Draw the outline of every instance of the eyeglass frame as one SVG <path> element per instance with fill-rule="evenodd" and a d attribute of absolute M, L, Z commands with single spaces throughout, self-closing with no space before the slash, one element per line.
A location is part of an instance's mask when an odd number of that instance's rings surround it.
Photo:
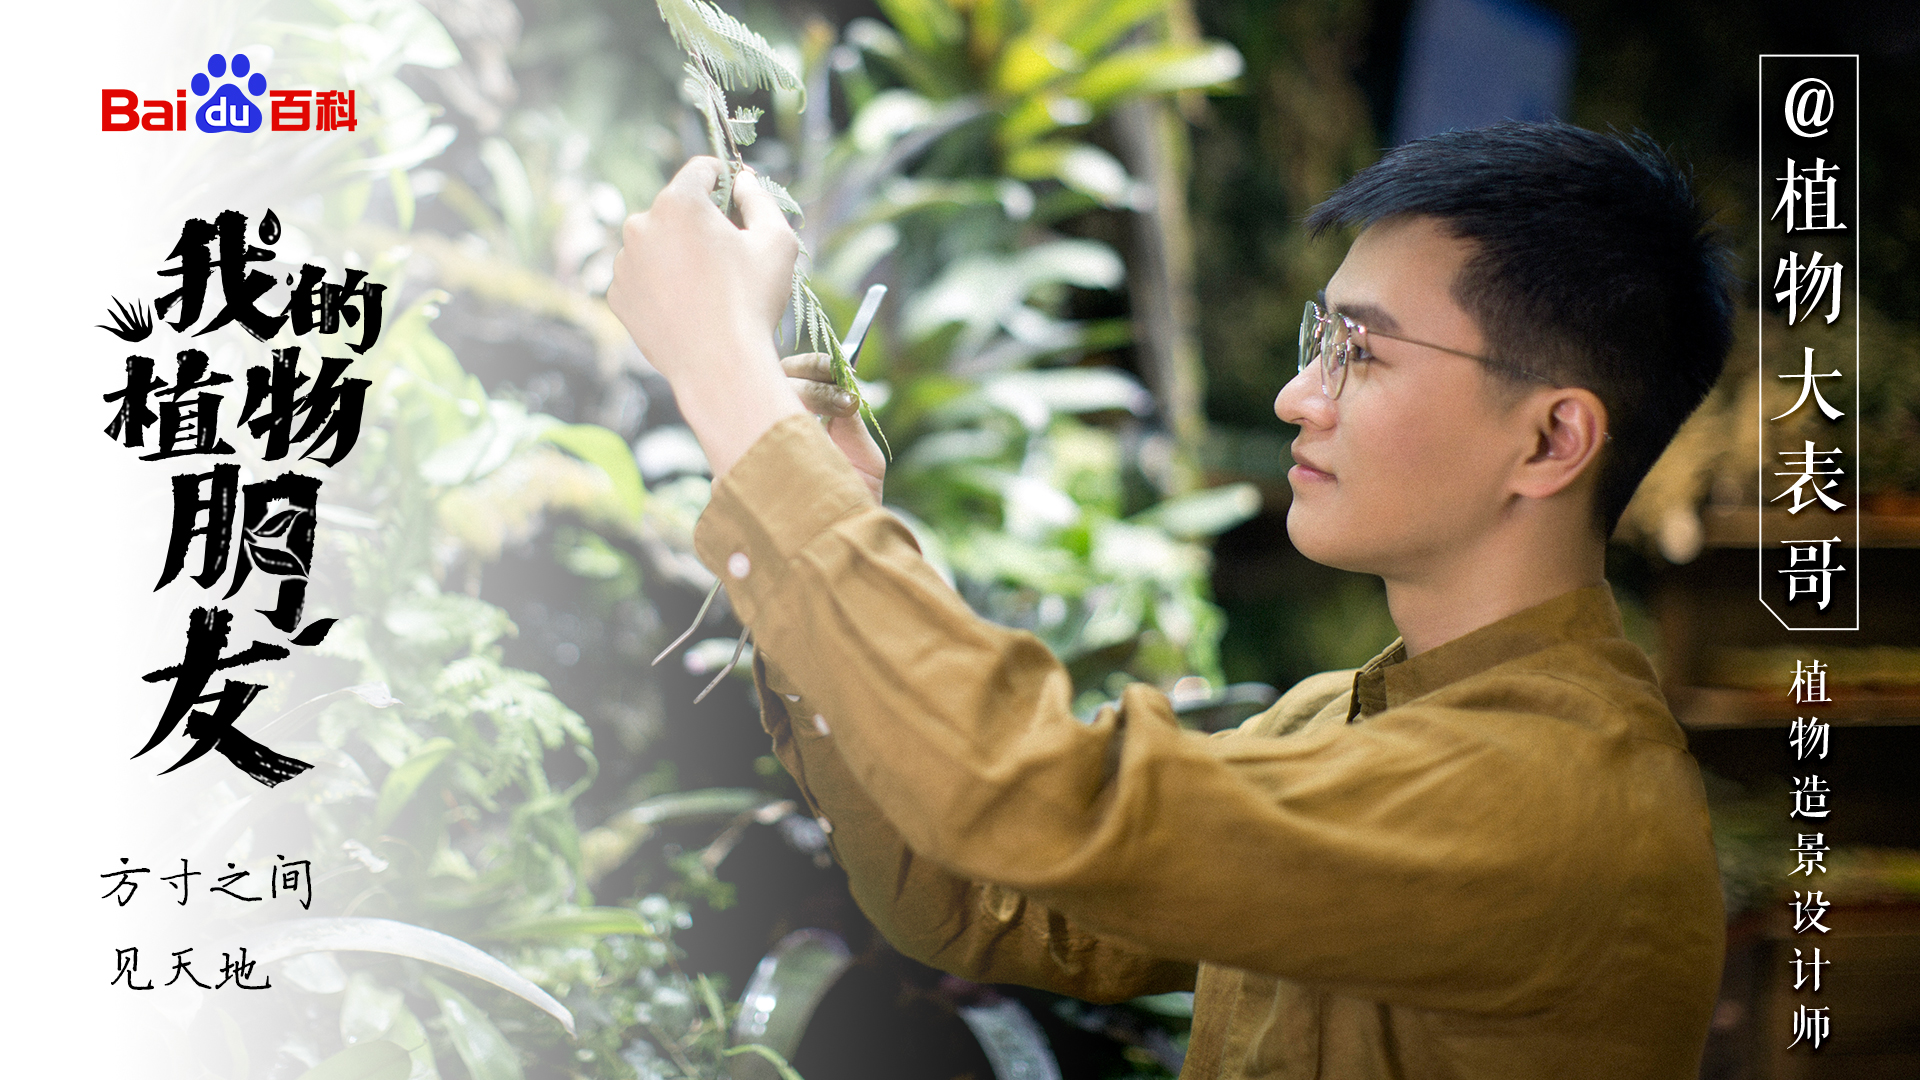
<path fill-rule="evenodd" d="M 1355 341 L 1362 335 L 1374 335 L 1475 360 L 1491 368 L 1552 385 L 1558 385 L 1554 380 L 1531 370 L 1461 350 L 1370 328 L 1343 314 L 1323 308 L 1320 300 L 1307 300 L 1299 332 L 1297 373 L 1304 373 L 1310 364 L 1319 363 L 1322 395 L 1336 401 L 1344 390 L 1351 349 L 1358 348 L 1367 359 L 1373 357 L 1365 345 Z M 1347 330 L 1347 338 L 1336 345 L 1321 335 L 1324 344 L 1309 358 L 1308 347 L 1323 326 L 1331 325 L 1337 318 Z"/>

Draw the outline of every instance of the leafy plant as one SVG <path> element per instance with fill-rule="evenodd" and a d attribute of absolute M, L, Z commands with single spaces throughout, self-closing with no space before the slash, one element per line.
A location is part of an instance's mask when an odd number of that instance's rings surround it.
<path fill-rule="evenodd" d="M 888 488 L 932 560 L 983 615 L 1037 632 L 1072 666 L 1087 709 L 1133 677 L 1163 684 L 1193 673 L 1218 683 L 1219 614 L 1208 599 L 1207 539 L 1258 510 L 1251 488 L 1191 496 L 1218 513 L 1186 514 L 1157 500 L 1181 488 L 1167 464 L 1171 442 L 1147 426 L 1157 403 L 1135 377 L 1115 365 L 1132 339 L 1127 318 L 1073 316 L 1125 281 L 1125 263 L 1107 241 L 1071 232 L 1182 192 L 1155 192 L 1100 144 L 1099 123 L 1114 110 L 1156 95 L 1219 84 L 1239 73 L 1239 56 L 1225 43 L 1178 39 L 1170 3 L 889 0 L 881 5 L 892 25 L 857 19 L 838 35 L 816 26 L 804 44 L 806 81 L 818 101 L 837 88 L 849 121 L 835 133 L 824 118 L 774 109 L 781 130 L 804 145 L 786 156 L 817 254 L 815 282 L 830 309 L 848 309 L 870 275 L 885 278 L 904 301 L 868 345 L 862 369 L 901 449 Z"/>
<path fill-rule="evenodd" d="M 703 116 L 713 154 L 726 164 L 728 171 L 713 197 L 722 210 L 730 212 L 734 180 L 746 166 L 740 148 L 754 144 L 763 109 L 741 106 L 729 112 L 726 89 L 786 89 L 800 95 L 795 109 L 804 109 L 804 89 L 797 74 L 778 56 L 764 38 L 705 0 L 657 0 L 659 9 L 676 42 L 689 53 L 683 92 Z M 804 336 L 813 351 L 830 355 L 835 386 L 855 397 L 860 417 L 873 427 L 884 448 L 886 441 L 856 381 L 841 341 L 811 287 L 801 265 L 796 265 L 792 286 L 792 314 L 796 339 Z M 766 176 L 759 180 L 784 210 L 799 216 L 802 210 L 785 188 Z"/>
<path fill-rule="evenodd" d="M 435 19 L 412 0 L 292 6 L 262 30 L 276 47 L 276 73 L 327 84 L 343 69 L 361 73 L 361 129 L 317 149 L 322 175 L 288 228 L 321 259 L 352 260 L 411 301 L 353 373 L 373 381 L 360 447 L 327 481 L 312 603 L 345 615 L 295 682 L 310 700 L 275 723 L 317 767 L 309 787 L 213 802 L 193 824 L 195 861 L 273 850 L 313 852 L 330 907 L 303 924 L 262 927 L 302 1004 L 240 1037 L 278 1076 L 719 1077 L 742 1048 L 729 1046 L 724 979 L 688 960 L 675 938 L 734 887 L 714 873 L 748 825 L 813 826 L 772 790 L 681 791 L 673 764 L 648 757 L 664 721 L 628 658 L 660 644 L 661 604 L 711 581 L 690 557 L 690 528 L 706 497 L 697 465 L 659 466 L 654 448 L 673 445 L 671 417 L 625 369 L 627 338 L 596 298 L 627 206 L 642 204 L 684 151 L 663 108 L 675 80 L 699 84 L 693 138 L 762 173 L 793 176 L 815 260 L 798 298 L 797 336 L 837 356 L 831 320 L 879 263 L 905 301 L 867 347 L 884 382 L 845 382 L 906 434 L 893 486 L 937 561 L 985 614 L 1043 630 L 1095 696 L 1116 671 L 1165 680 L 1212 667 L 1204 537 L 1247 511 L 1247 492 L 1158 499 L 1130 466 L 1151 398 L 1122 371 L 1074 365 L 1125 343 L 1123 320 L 1074 318 L 1070 298 L 1117 286 L 1122 264 L 1105 242 L 1060 232 L 1087 210 L 1128 205 L 1086 191 L 1087 163 L 1009 175 L 1009 154 L 1065 131 L 1032 124 L 1005 138 L 991 132 L 1038 94 L 1060 96 L 1084 73 L 1006 83 L 1010 50 L 1056 14 L 1020 4 L 995 50 L 914 29 L 920 17 L 970 24 L 981 12 L 898 4 L 899 33 L 876 22 L 808 33 L 794 76 L 820 106 L 803 115 L 825 135 L 801 139 L 800 92 L 764 63 L 779 51 L 703 6 L 660 4 L 696 17 L 680 56 L 641 40 L 586 0 L 566 0 L 524 38 Z M 1151 45 L 1157 8 L 1077 3 L 1094 63 Z M 507 600 L 508 563 L 535 567 L 553 620 L 601 618 L 620 644 L 544 640 L 532 606 Z M 476 321 L 538 343 L 545 368 L 500 374 Z M 1085 93 L 1093 116 L 1160 83 L 1111 69 Z M 484 95 L 486 56 L 510 54 L 533 91 Z M 649 862 L 665 827 L 693 835 L 710 825 L 719 834 L 677 858 Z M 567 681 L 595 650 L 621 680 L 614 693 Z M 851 123 L 833 131 L 821 88 L 838 79 Z M 725 99 L 774 87 L 768 115 Z M 208 1071 L 235 1076 L 259 1071 L 214 1053 Z M 945 71 L 946 83 L 915 82 L 913 65 Z M 284 166 L 264 153 L 238 179 Z M 613 86 L 621 108 L 587 105 Z"/>

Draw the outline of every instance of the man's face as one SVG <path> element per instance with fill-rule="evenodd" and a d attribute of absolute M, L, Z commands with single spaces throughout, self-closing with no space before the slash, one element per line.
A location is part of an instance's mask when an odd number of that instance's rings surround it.
<path fill-rule="evenodd" d="M 1336 401 L 1324 396 L 1317 364 L 1289 381 L 1275 401 L 1276 415 L 1301 429 L 1294 443 L 1288 531 L 1297 549 L 1318 563 L 1403 580 L 1428 580 L 1471 554 L 1512 502 L 1506 485 L 1514 467 L 1533 451 L 1533 435 L 1482 365 L 1469 357 L 1373 333 L 1358 338 L 1371 360 L 1353 354 L 1344 388 Z M 1432 217 L 1387 218 L 1362 232 L 1326 289 L 1324 307 L 1368 328 L 1484 357 L 1488 347 L 1474 319 L 1454 301 L 1452 283 L 1475 250 L 1472 242 L 1453 237 Z"/>

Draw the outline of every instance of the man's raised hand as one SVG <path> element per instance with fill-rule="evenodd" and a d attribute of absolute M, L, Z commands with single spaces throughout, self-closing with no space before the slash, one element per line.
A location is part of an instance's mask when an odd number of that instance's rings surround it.
<path fill-rule="evenodd" d="M 743 223 L 738 227 L 717 209 L 711 197 L 726 168 L 717 158 L 691 159 L 657 195 L 652 207 L 627 219 L 607 301 L 649 361 L 671 384 L 682 413 L 705 449 L 716 478 L 724 474 L 757 438 L 781 418 L 805 411 L 776 361 L 774 330 L 790 296 L 798 241 L 775 202 L 750 173 L 740 173 L 732 191 Z"/>

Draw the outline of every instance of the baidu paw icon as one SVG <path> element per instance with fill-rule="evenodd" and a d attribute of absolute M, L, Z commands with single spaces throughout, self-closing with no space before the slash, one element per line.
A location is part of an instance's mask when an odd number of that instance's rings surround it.
<path fill-rule="evenodd" d="M 230 64 L 225 56 L 216 53 L 209 57 L 205 71 L 195 73 L 191 81 L 192 92 L 197 96 L 212 96 L 195 112 L 195 121 L 200 130 L 207 133 L 230 132 L 254 132 L 260 128 L 263 118 L 263 109 L 256 99 L 265 94 L 267 83 L 263 73 L 250 72 L 251 64 L 246 54 L 234 54 Z M 226 79 L 230 70 L 232 81 L 215 85 L 214 80 Z"/>

